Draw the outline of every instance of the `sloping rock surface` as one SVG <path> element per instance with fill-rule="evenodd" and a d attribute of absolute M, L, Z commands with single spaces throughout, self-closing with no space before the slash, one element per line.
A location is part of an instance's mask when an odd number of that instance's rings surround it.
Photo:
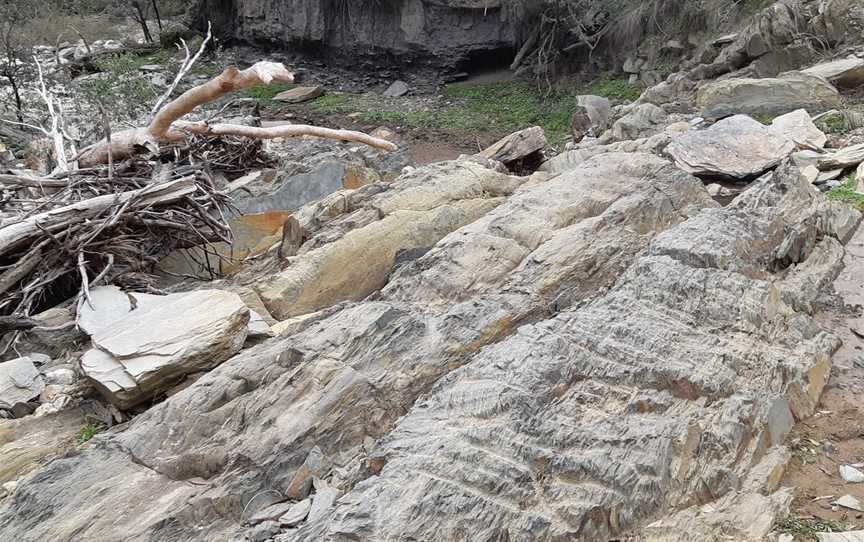
<path fill-rule="evenodd" d="M 446 375 L 416 404 L 372 453 L 385 465 L 379 475 L 364 479 L 327 516 L 279 539 L 288 541 L 383 540 L 508 540 L 512 541 L 603 540 L 623 534 L 651 519 L 709 501 L 737 488 L 755 464 L 784 439 L 794 420 L 811 415 L 830 371 L 830 356 L 839 343 L 796 307 L 811 300 L 816 291 L 796 288 L 799 279 L 824 282 L 839 272 L 843 250 L 838 239 L 849 234 L 829 226 L 833 208 L 797 174 L 797 168 L 788 166 L 723 209 L 710 209 L 658 235 L 608 293 L 556 316 L 522 328 L 506 340 L 482 350 L 463 367 Z M 747 540 L 729 524 L 728 539 Z"/>
<path fill-rule="evenodd" d="M 81 362 L 82 371 L 112 403 L 121 408 L 128 408 L 155 396 L 174 384 L 184 375 L 214 367 L 237 353 L 243 345 L 248 331 L 249 311 L 237 294 L 216 290 L 203 290 L 161 297 L 149 296 L 146 304 L 133 310 L 110 325 L 95 325 L 91 339 L 93 347 L 83 355 Z"/>
<path fill-rule="evenodd" d="M 486 352 L 483 347 L 506 339 L 522 323 L 540 321 L 602 295 L 615 284 L 656 236 L 703 210 L 716 208 L 700 182 L 652 155 L 610 153 L 545 182 L 523 186 L 482 216 L 438 240 L 428 252 L 396 270 L 382 290 L 366 301 L 329 307 L 305 319 L 290 336 L 271 340 L 222 364 L 190 386 L 134 419 L 123 432 L 96 437 L 82 454 L 57 460 L 20 482 L 14 496 L 0 505 L 0 539 L 76 541 L 117 540 L 168 542 L 228 538 L 243 531 L 242 521 L 276 502 L 255 496 L 268 489 L 285 494 L 312 450 L 319 455 L 317 470 L 331 487 L 315 515 L 329 516 L 331 509 L 323 504 L 368 476 L 368 454 L 438 379 Z M 418 207 L 436 201 L 436 170 L 455 185 L 453 164 L 426 168 L 395 183 L 388 200 L 395 204 L 398 194 Z M 466 167 L 461 173 L 468 194 L 476 188 L 478 170 Z M 495 174 L 487 179 L 505 181 L 509 178 Z"/>
<path fill-rule="evenodd" d="M 757 175 L 778 164 L 795 150 L 795 144 L 784 136 L 778 134 L 759 122 L 745 115 L 738 115 L 721 120 L 706 130 L 695 130 L 686 132 L 673 138 L 666 150 L 680 168 L 693 174 L 735 179 L 746 179 Z"/>
<path fill-rule="evenodd" d="M 843 59 L 839 59 L 815 65 L 802 71 L 804 73 L 821 77 L 840 87 L 854 88 L 864 84 L 864 59 L 853 56 Z"/>

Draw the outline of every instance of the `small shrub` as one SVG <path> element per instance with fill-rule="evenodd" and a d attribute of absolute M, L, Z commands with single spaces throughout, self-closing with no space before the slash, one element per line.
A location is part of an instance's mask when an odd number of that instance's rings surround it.
<path fill-rule="evenodd" d="M 87 442 L 92 439 L 95 435 L 101 432 L 105 429 L 104 425 L 97 423 L 89 423 L 81 428 L 79 432 L 78 441 L 79 444 L 83 444 Z"/>
<path fill-rule="evenodd" d="M 830 190 L 826 195 L 829 199 L 844 202 L 850 204 L 860 211 L 864 212 L 864 195 L 860 194 L 856 192 L 857 184 L 857 179 L 855 174 L 850 174 L 842 185 Z"/>

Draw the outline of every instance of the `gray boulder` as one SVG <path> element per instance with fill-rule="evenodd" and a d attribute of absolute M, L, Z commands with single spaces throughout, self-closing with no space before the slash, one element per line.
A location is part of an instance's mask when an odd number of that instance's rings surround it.
<path fill-rule="evenodd" d="M 802 150 L 813 150 L 818 151 L 824 148 L 827 141 L 827 137 L 814 123 L 807 111 L 802 108 L 775 118 L 772 122 L 770 128 L 779 135 L 791 140 Z"/>
<path fill-rule="evenodd" d="M 9 411 L 15 418 L 31 413 L 26 403 L 36 398 L 44 389 L 45 385 L 39 371 L 34 364 L 32 357 L 23 357 L 0 363 L 0 410 Z M 43 364 L 48 359 L 42 359 Z"/>
<path fill-rule="evenodd" d="M 634 107 L 630 112 L 614 123 L 611 129 L 611 141 L 634 140 L 649 137 L 663 131 L 667 120 L 667 114 L 659 107 L 650 103 L 644 103 Z"/>
<path fill-rule="evenodd" d="M 738 115 L 721 120 L 705 130 L 692 130 L 681 134 L 673 138 L 666 151 L 681 169 L 695 175 L 733 179 L 746 179 L 754 177 L 775 166 L 795 151 L 795 144 L 785 137 L 777 134 L 759 122 L 744 115 Z"/>
<path fill-rule="evenodd" d="M 831 61 L 818 64 L 809 68 L 802 70 L 803 73 L 820 77 L 827 80 L 836 86 L 847 88 L 853 88 L 864 85 L 864 59 L 854 56 L 850 57 Z"/>
<path fill-rule="evenodd" d="M 400 97 L 405 95 L 410 91 L 408 84 L 401 80 L 397 80 L 390 85 L 384 92 L 383 95 L 386 97 Z"/>
<path fill-rule="evenodd" d="M 165 296 L 118 319 L 111 325 L 97 329 L 91 337 L 93 347 L 83 355 L 81 362 L 82 371 L 106 398 L 120 408 L 125 409 L 147 400 L 170 388 L 181 378 L 187 374 L 213 368 L 238 352 L 246 339 L 250 315 L 249 310 L 235 293 L 216 290 L 203 290 Z"/>
<path fill-rule="evenodd" d="M 751 79 L 747 78 L 733 78 L 714 81 L 702 86 L 697 93 L 697 103 L 703 117 L 714 119 L 737 114 L 745 114 L 753 116 L 777 116 L 799 109 L 804 109 L 812 115 L 832 109 L 841 107 L 842 101 L 837 89 L 820 77 L 803 73 L 791 72 L 776 78 Z"/>

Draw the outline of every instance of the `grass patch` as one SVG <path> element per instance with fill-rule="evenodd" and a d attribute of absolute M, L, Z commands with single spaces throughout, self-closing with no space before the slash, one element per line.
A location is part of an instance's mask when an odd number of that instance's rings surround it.
<path fill-rule="evenodd" d="M 138 73 L 141 67 L 147 65 L 168 65 L 173 59 L 173 55 L 171 51 L 167 50 L 161 50 L 150 55 L 141 56 L 129 53 L 99 57 L 94 60 L 95 66 L 102 72 L 117 76 L 129 75 Z"/>
<path fill-rule="evenodd" d="M 320 113 L 328 114 L 331 113 L 345 113 L 349 112 L 353 105 L 353 101 L 347 95 L 341 94 L 325 94 L 308 103 L 306 107 L 310 110 Z"/>
<path fill-rule="evenodd" d="M 847 177 L 843 184 L 829 191 L 826 195 L 828 199 L 844 202 L 850 204 L 860 211 L 864 213 L 864 195 L 860 194 L 856 192 L 857 184 L 856 174 L 852 174 Z"/>
<path fill-rule="evenodd" d="M 105 429 L 104 425 L 97 423 L 89 423 L 81 428 L 79 432 L 78 439 L 78 444 L 83 444 L 87 442 L 91 439 L 97 434 L 101 432 Z"/>
<path fill-rule="evenodd" d="M 455 101 L 455 106 L 447 109 L 435 116 L 434 121 L 440 128 L 471 132 L 495 131 L 503 134 L 512 132 L 536 125 L 543 128 L 551 145 L 560 145 L 570 134 L 570 123 L 578 92 L 570 90 L 557 90 L 545 91 L 525 83 L 493 83 L 481 85 L 452 85 L 445 90 L 445 95 Z"/>
<path fill-rule="evenodd" d="M 295 88 L 296 85 L 292 83 L 276 83 L 268 85 L 264 85 L 247 89 L 242 92 L 247 97 L 255 99 L 262 106 L 270 105 L 273 103 L 273 99 L 277 94 Z"/>
<path fill-rule="evenodd" d="M 831 115 L 819 120 L 815 123 L 818 129 L 827 134 L 845 134 L 851 130 L 851 126 L 845 115 L 841 114 L 837 115 Z"/>
<path fill-rule="evenodd" d="M 542 126 L 550 144 L 557 147 L 563 144 L 571 134 L 571 119 L 576 103 L 576 97 L 582 94 L 593 94 L 603 96 L 615 101 L 636 100 L 641 93 L 643 87 L 630 85 L 626 80 L 606 77 L 581 88 L 543 89 L 529 83 L 509 82 L 478 84 L 455 84 L 444 88 L 444 96 L 449 102 L 445 105 L 436 105 L 430 110 L 410 110 L 394 102 L 352 94 L 329 94 L 303 105 L 308 111 L 325 114 L 344 114 L 357 113 L 365 123 L 387 125 L 393 127 L 432 129 L 459 135 L 491 135 L 499 137 L 533 126 Z"/>
<path fill-rule="evenodd" d="M 816 534 L 822 532 L 842 532 L 847 530 L 847 526 L 843 523 L 829 520 L 823 520 L 789 517 L 779 521 L 775 525 L 775 530 L 783 534 L 789 534 L 798 537 L 802 537 L 807 540 L 817 541 Z"/>
<path fill-rule="evenodd" d="M 644 84 L 640 83 L 631 85 L 628 80 L 619 78 L 603 77 L 591 83 L 583 94 L 590 94 L 605 97 L 611 100 L 624 101 L 631 102 L 637 100 L 645 89 Z"/>

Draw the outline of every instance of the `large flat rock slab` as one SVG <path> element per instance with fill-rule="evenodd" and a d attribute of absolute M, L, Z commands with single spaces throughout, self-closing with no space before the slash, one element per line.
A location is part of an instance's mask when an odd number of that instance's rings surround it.
<path fill-rule="evenodd" d="M 203 290 L 180 294 L 174 294 L 151 300 L 144 306 L 131 311 L 110 325 L 97 328 L 91 338 L 93 347 L 82 356 L 81 366 L 84 373 L 107 399 L 120 408 L 128 408 L 153 397 L 175 384 L 183 375 L 213 368 L 238 352 L 246 339 L 249 310 L 235 293 L 216 290 Z"/>
<path fill-rule="evenodd" d="M 835 60 L 818 64 L 802 71 L 802 73 L 821 77 L 840 87 L 849 88 L 853 88 L 864 85 L 864 59 L 858 57 L 852 56 L 847 58 Z"/>
<path fill-rule="evenodd" d="M 806 109 L 811 115 L 842 107 L 841 96 L 835 87 L 823 78 L 804 73 L 792 72 L 776 78 L 734 78 L 717 80 L 704 85 L 697 92 L 697 103 L 703 116 L 707 118 L 720 118 L 731 115 L 742 114 L 754 116 L 777 116 L 799 109 Z"/>
<path fill-rule="evenodd" d="M 745 115 L 737 115 L 719 121 L 707 129 L 688 131 L 673 138 L 666 151 L 681 169 L 695 175 L 733 179 L 746 179 L 754 177 L 775 166 L 795 151 L 796 145 L 790 139 L 773 131 L 757 121 Z"/>

